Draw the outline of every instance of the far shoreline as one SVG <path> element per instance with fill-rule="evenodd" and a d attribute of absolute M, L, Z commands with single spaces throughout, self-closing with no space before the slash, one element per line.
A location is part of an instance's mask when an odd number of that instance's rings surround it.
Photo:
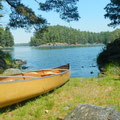
<path fill-rule="evenodd" d="M 10 48 L 13 48 L 19 46 L 25 46 L 38 47 L 70 47 L 74 46 L 72 47 L 76 46 L 74 47 L 79 46 L 102 46 L 105 44 L 101 43 L 97 43 L 89 44 L 91 43 L 79 44 L 74 44 L 60 43 L 49 43 L 43 44 L 36 46 L 38 45 L 31 45 L 28 43 L 21 43 L 17 44 L 17 43 L 12 47 Z M 1 46 L 1 48 L 2 48 L 2 47 Z M 4 46 L 4 48 L 5 48 L 5 47 Z"/>
<path fill-rule="evenodd" d="M 97 44 L 96 43 L 94 44 L 90 44 L 86 43 L 88 44 L 53 44 L 55 45 L 51 44 L 45 44 L 37 46 L 32 46 L 32 47 L 45 48 L 50 48 L 63 47 L 88 47 L 99 46 L 103 46 L 105 45 L 101 43 Z"/>

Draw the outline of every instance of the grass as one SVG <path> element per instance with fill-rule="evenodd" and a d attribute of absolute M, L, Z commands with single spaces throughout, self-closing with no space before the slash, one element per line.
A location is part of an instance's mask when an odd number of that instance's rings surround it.
<path fill-rule="evenodd" d="M 117 79 L 113 79 L 113 77 L 109 76 L 101 76 L 103 77 L 89 78 L 71 78 L 70 81 L 61 87 L 51 92 L 40 96 L 22 103 L 9 107 L 5 108 L 0 110 L 0 120 L 47 120 L 51 120 L 64 119 L 64 117 L 74 109 L 77 104 L 83 103 L 87 103 L 96 105 L 105 106 L 103 107 L 109 106 L 116 110 L 120 111 L 120 82 L 118 78 Z"/>

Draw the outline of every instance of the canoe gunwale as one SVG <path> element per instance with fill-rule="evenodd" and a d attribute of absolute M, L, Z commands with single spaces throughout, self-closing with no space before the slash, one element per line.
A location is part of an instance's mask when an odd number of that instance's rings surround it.
<path fill-rule="evenodd" d="M 65 73 L 70 72 L 70 69 L 66 69 L 66 71 L 55 74 L 42 77 L 37 77 L 30 79 L 20 80 L 6 81 L 0 81 L 0 84 L 5 84 L 12 83 L 25 82 L 29 81 L 42 79 L 47 78 L 49 78 L 55 76 L 61 75 Z M 17 77 L 18 77 L 20 76 L 15 76 Z M 60 69 L 63 70 L 65 69 Z M 14 77 L 14 76 L 10 76 L 13 77 Z M 26 76 L 21 76 L 24 77 Z M 55 70 L 57 70 L 56 68 Z M 7 77 L 9 77 L 8 75 Z M 32 77 L 31 75 L 30 77 Z M 50 70 L 50 69 L 49 68 L 49 70 Z"/>
<path fill-rule="evenodd" d="M 37 78 L 39 77 L 29 76 L 21 76 L 9 75 L 3 75 L 1 76 L 0 77 L 1 78 L 5 78 L 9 77 L 13 78 L 18 77 L 16 78 L 24 77 L 33 78 Z M 55 70 L 69 70 L 67 69 L 45 69 L 47 70 L 42 70 L 42 71 Z M 28 73 L 33 72 L 40 72 L 38 71 L 31 71 Z M 20 74 L 22 74 L 21 72 Z M 49 76 L 50 76 L 50 75 L 49 74 Z"/>

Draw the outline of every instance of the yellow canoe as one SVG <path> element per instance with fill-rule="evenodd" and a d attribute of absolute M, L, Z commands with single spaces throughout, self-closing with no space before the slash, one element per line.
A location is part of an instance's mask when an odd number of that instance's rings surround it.
<path fill-rule="evenodd" d="M 69 64 L 55 68 L 46 70 L 42 70 L 36 71 L 28 72 L 17 74 L 10 76 L 0 76 L 0 108 L 17 103 L 34 97 L 38 96 L 42 94 L 50 91 L 62 85 L 69 80 L 70 76 L 70 73 Z"/>

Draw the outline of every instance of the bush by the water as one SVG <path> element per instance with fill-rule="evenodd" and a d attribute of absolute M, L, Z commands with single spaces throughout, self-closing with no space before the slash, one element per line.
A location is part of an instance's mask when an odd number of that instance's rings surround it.
<path fill-rule="evenodd" d="M 0 49 L 0 70 L 1 72 L 5 69 L 9 67 L 10 67 L 13 62 L 13 60 L 10 54 L 2 51 Z"/>
<path fill-rule="evenodd" d="M 98 67 L 99 65 L 100 70 L 106 72 L 104 71 L 108 71 L 108 67 L 109 68 L 117 67 L 120 68 L 120 38 L 118 39 L 117 39 L 110 43 L 106 45 L 106 46 L 103 50 L 99 55 L 97 59 Z"/>
<path fill-rule="evenodd" d="M 0 52 L 0 73 L 7 74 L 19 73 L 20 72 L 19 68 L 20 70 L 21 65 L 26 64 L 26 61 L 25 60 L 17 59 L 13 59 L 10 53 L 6 52 L 3 52 L 1 49 Z M 22 70 L 24 68 L 25 69 L 28 67 L 24 66 L 23 66 Z"/>

